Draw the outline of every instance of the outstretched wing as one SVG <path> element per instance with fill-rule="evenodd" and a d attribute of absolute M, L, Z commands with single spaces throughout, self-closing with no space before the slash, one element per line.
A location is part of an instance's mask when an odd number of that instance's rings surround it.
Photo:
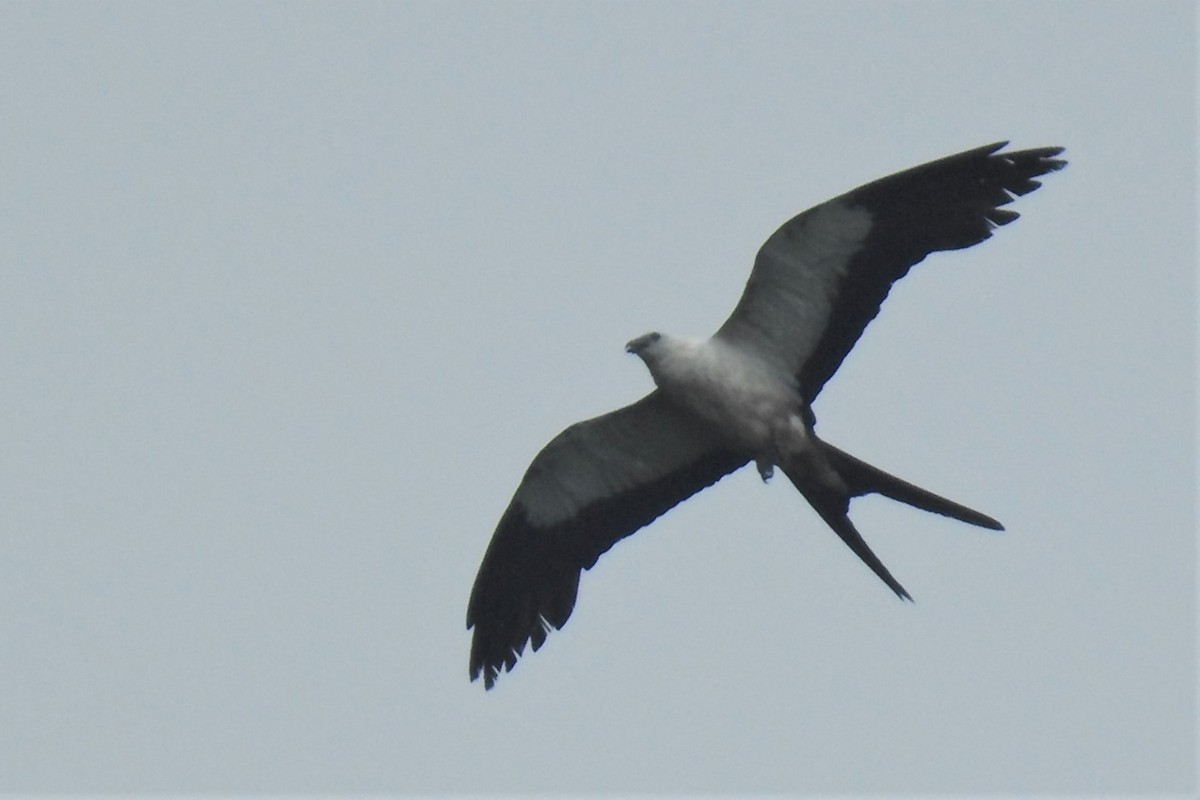
<path fill-rule="evenodd" d="M 782 226 L 761 247 L 741 300 L 716 335 L 754 350 L 797 378 L 802 396 L 811 403 L 879 310 L 891 286 L 931 252 L 969 247 L 990 237 L 993 228 L 1013 222 L 1019 214 L 1001 207 L 1041 186 L 1035 178 L 1063 167 L 1067 162 L 1053 158 L 1063 150 L 1055 147 L 1000 153 L 1006 141 L 960 153 L 877 180 L 800 214 Z"/>
<path fill-rule="evenodd" d="M 467 628 L 475 627 L 470 658 L 470 679 L 482 676 L 489 689 L 501 671 L 511 669 L 529 641 L 537 651 L 551 627 L 561 628 L 574 607 L 580 574 L 619 540 L 631 534 L 688 497 L 745 464 L 748 458 L 729 452 L 711 432 L 655 391 L 632 405 L 570 427 L 553 439 L 534 459 L 492 537 L 474 584 L 468 606 Z"/>

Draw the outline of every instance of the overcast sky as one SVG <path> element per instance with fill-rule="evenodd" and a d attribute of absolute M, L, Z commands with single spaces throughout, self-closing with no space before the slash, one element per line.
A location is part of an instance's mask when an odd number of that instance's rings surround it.
<path fill-rule="evenodd" d="M 1196 787 L 1196 27 L 1193 3 L 1056 3 L 221 4 L 2 3 L 0 30 L 0 792 L 243 792 L 1177 793 Z M 467 681 L 466 597 L 492 530 L 533 455 L 564 426 L 640 398 L 651 379 L 623 343 L 650 329 L 707 336 L 733 308 L 760 243 L 789 216 L 865 181 L 1000 138 L 1020 147 L 1066 145 L 1070 166 L 1013 206 L 1023 217 L 977 249 L 930 257 L 899 284 L 816 405 L 821 436 L 874 464 L 1002 520 L 1006 533 L 983 531 L 875 497 L 854 502 L 852 518 L 916 603 L 898 602 L 783 480 L 764 487 L 752 469 L 731 476 L 617 546 L 584 576 L 571 622 L 489 691 Z"/>

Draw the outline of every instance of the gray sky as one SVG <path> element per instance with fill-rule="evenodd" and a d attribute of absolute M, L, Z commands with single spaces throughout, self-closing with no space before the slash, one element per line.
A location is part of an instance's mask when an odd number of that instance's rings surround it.
<path fill-rule="evenodd" d="M 0 4 L 0 435 L 0 791 L 287 792 L 1188 793 L 1196 784 L 1196 24 L 1192 3 L 646 4 Z M 996 535 L 875 498 L 855 502 L 852 518 L 917 603 L 899 603 L 782 480 L 764 488 L 752 469 L 728 478 L 618 546 L 585 575 L 572 621 L 488 693 L 467 681 L 466 596 L 493 528 L 534 453 L 565 425 L 641 397 L 650 377 L 622 344 L 650 328 L 706 336 L 734 306 L 760 242 L 789 216 L 861 183 L 943 155 L 1007 137 L 1018 147 L 1065 144 L 1072 165 L 1015 206 L 1024 216 L 978 249 L 930 258 L 900 284 L 816 405 L 822 437 L 881 467 L 999 518 L 1009 530 Z"/>

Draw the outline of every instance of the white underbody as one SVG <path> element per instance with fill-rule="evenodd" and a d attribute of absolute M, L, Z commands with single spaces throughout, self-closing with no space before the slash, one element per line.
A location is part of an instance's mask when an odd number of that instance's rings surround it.
<path fill-rule="evenodd" d="M 712 425 L 713 429 L 738 449 L 752 455 L 765 478 L 772 466 L 793 464 L 813 449 L 812 440 L 801 412 L 803 402 L 791 377 L 784 374 L 753 352 L 721 339 L 691 340 L 664 335 L 652 345 L 638 353 L 646 363 L 657 385 L 671 400 Z"/>

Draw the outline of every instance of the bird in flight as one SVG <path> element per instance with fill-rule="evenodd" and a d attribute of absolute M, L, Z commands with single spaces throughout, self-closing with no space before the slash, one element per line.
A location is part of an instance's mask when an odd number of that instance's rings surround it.
<path fill-rule="evenodd" d="M 752 461 L 765 482 L 777 466 L 827 524 L 900 599 L 912 598 L 870 549 L 848 517 L 850 498 L 873 493 L 983 528 L 1003 530 L 998 521 L 875 468 L 817 437 L 812 404 L 879 309 L 893 283 L 932 252 L 973 247 L 1019 216 L 1003 206 L 1041 186 L 1036 178 L 1066 166 L 1058 146 L 1002 153 L 1005 141 L 947 157 L 874 181 L 806 211 L 784 224 L 761 246 L 740 301 L 724 324 L 708 339 L 689 339 L 652 331 L 625 345 L 648 367 L 657 388 L 630 406 L 569 426 L 538 453 L 522 479 L 486 550 L 468 602 L 467 629 L 474 629 L 468 672 L 490 689 L 502 671 L 512 670 L 528 643 L 538 651 L 550 630 L 563 627 L 575 605 L 581 570 L 591 568 L 602 554 L 685 499 Z"/>

